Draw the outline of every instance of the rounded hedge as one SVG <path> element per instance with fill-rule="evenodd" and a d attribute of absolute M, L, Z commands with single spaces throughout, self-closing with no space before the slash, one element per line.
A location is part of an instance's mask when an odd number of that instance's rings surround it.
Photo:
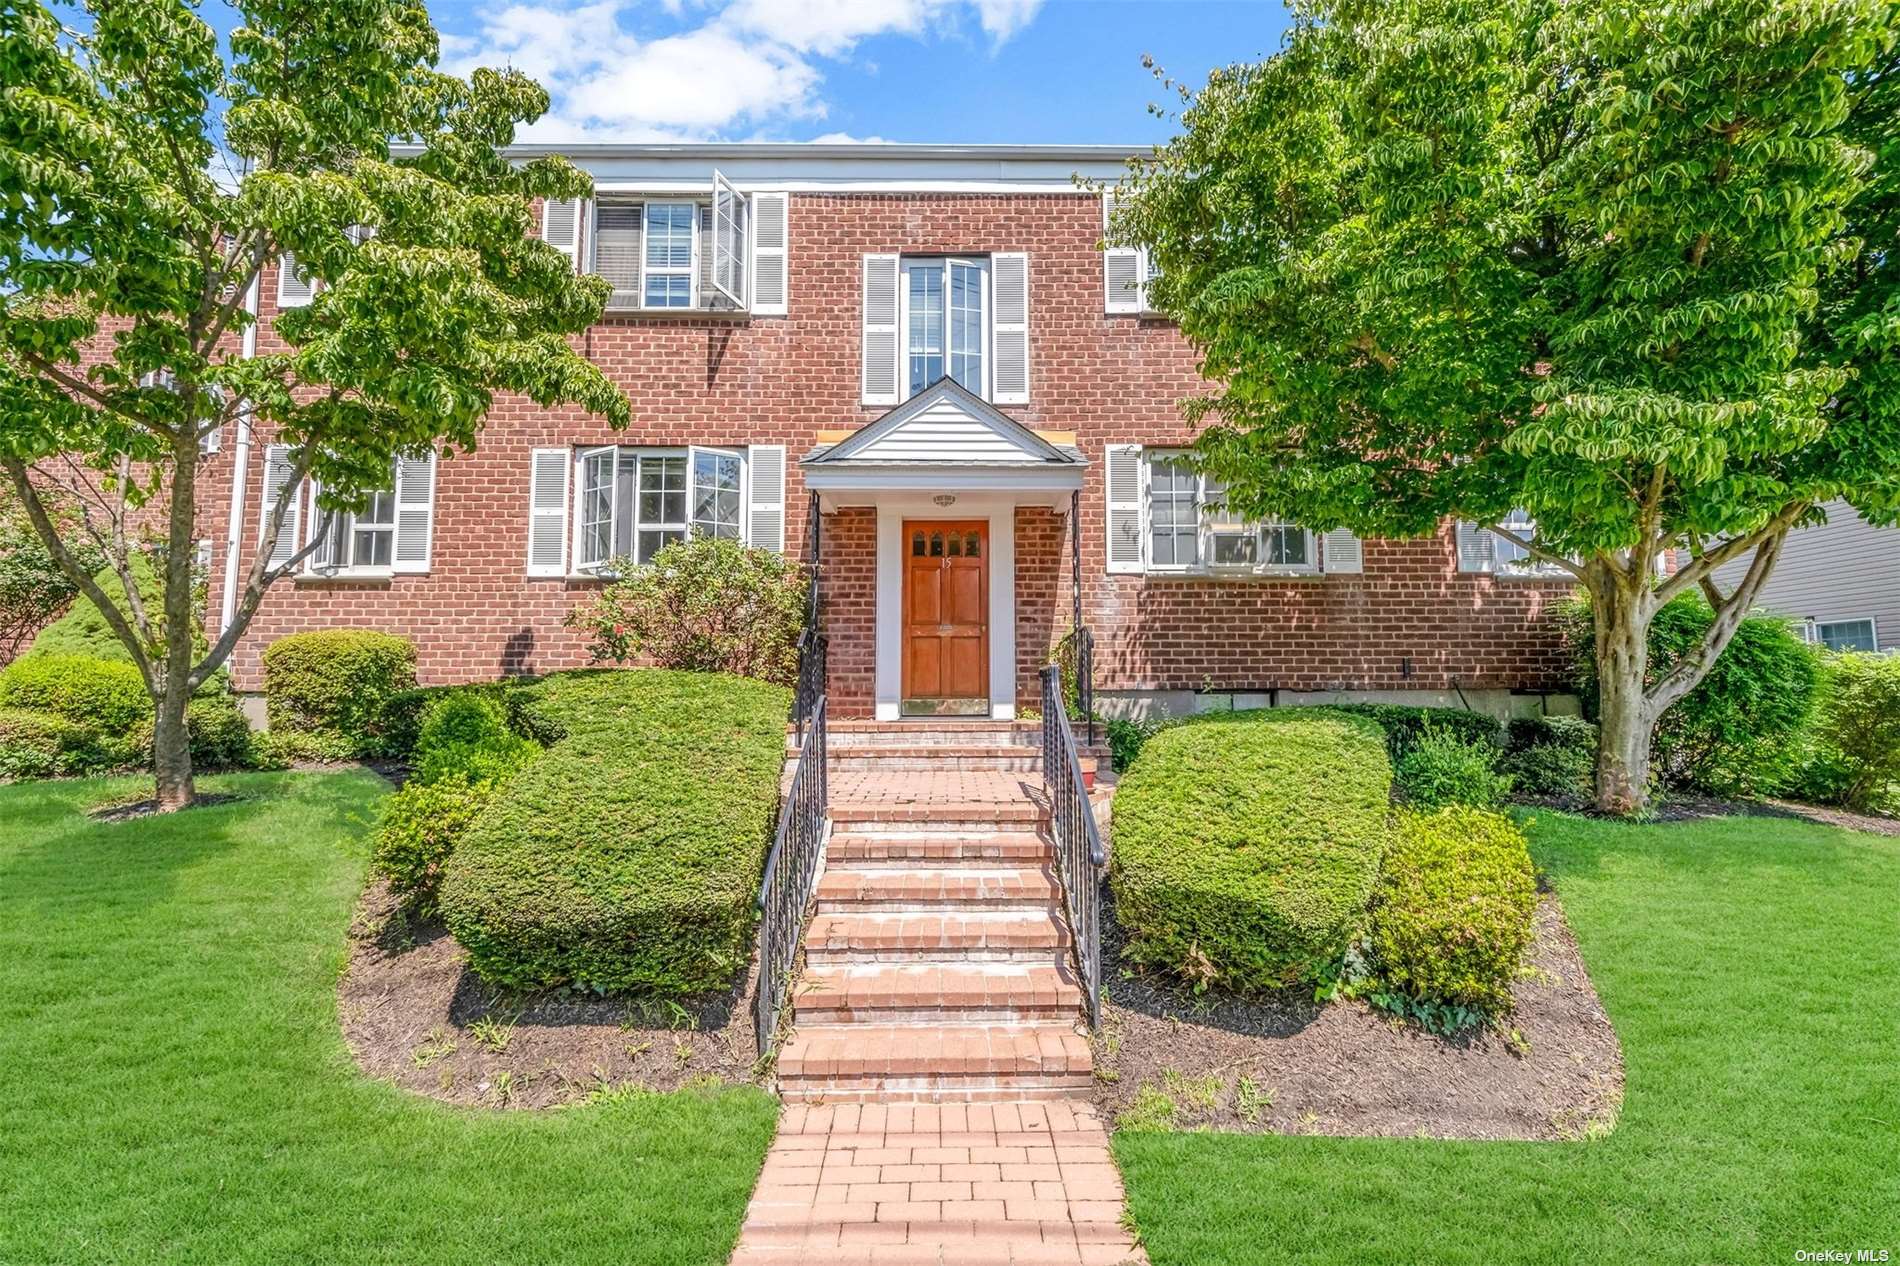
<path fill-rule="evenodd" d="M 1391 770 L 1382 729 L 1367 719 L 1315 707 L 1210 714 L 1163 730 L 1148 741 L 1117 789 L 1109 878 L 1127 940 L 1123 955 L 1203 983 L 1215 981 L 1236 989 L 1269 989 L 1307 981 L 1342 954 L 1361 929 L 1387 839 Z"/>
<path fill-rule="evenodd" d="M 415 647 L 405 638 L 369 629 L 325 629 L 289 635 L 271 644 L 263 653 L 267 715 L 270 728 L 323 736 L 334 749 L 358 755 L 381 754 L 384 710 L 392 697 L 415 686 Z"/>
<path fill-rule="evenodd" d="M 1373 966 L 1388 986 L 1415 999 L 1500 1012 L 1511 1007 L 1510 985 L 1532 938 L 1537 891 L 1526 838 L 1515 822 L 1501 813 L 1452 805 L 1430 812 L 1399 810 L 1392 845 L 1386 859 L 1369 937 Z"/>
<path fill-rule="evenodd" d="M 124 754 L 106 745 L 96 729 L 45 711 L 0 707 L 0 779 L 15 780 L 105 772 L 115 767 Z"/>
<path fill-rule="evenodd" d="M 748 958 L 757 889 L 776 820 L 789 690 L 730 675 L 639 669 L 561 674 L 532 687 L 530 709 L 566 736 L 528 764 L 455 846 L 444 872 L 438 900 L 444 920 L 480 975 L 505 987 L 534 988 L 572 983 L 600 991 L 632 990 L 679 995 L 726 987 Z"/>
<path fill-rule="evenodd" d="M 385 801 L 372 845 L 372 867 L 387 879 L 393 892 L 423 915 L 434 912 L 441 873 L 463 835 L 498 793 L 498 783 L 451 777 L 434 782 L 410 781 Z"/>
<path fill-rule="evenodd" d="M 45 712 L 94 728 L 106 734 L 125 734 L 152 717 L 153 705 L 139 670 L 130 663 L 83 655 L 39 654 L 26 656 L 0 670 L 0 707 L 31 709 Z"/>

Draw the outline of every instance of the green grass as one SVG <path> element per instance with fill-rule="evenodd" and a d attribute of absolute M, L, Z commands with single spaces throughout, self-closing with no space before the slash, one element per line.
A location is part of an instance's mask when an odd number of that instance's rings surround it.
<path fill-rule="evenodd" d="M 337 1031 L 333 988 L 346 959 L 345 934 L 364 870 L 362 834 L 384 785 L 367 774 L 249 775 L 204 780 L 208 790 L 239 792 L 246 800 L 167 818 L 96 825 L 78 811 L 130 781 L 0 787 L 0 1261 L 5 1263 L 142 1262 L 267 1263 L 721 1263 L 726 1259 L 773 1127 L 775 1104 L 760 1092 L 629 1096 L 594 1106 L 537 1114 L 454 1109 L 361 1077 Z"/>
<path fill-rule="evenodd" d="M 1115 1139 L 1134 1214 L 1156 1266 L 1230 1264 L 1276 1262 L 1427 1263 L 1790 1263 L 1799 1249 L 1891 1249 L 1900 1261 L 1900 840 L 1754 817 L 1637 828 L 1545 815 L 1532 827 L 1533 852 L 1556 886 L 1627 1057 L 1627 1086 L 1621 1122 L 1607 1138 L 1575 1143 L 1460 1143 L 1253 1136 L 1122 1134 Z"/>

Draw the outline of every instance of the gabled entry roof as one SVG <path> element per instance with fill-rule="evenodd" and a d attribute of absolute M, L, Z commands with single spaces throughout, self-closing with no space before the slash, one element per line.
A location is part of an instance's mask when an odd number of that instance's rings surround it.
<path fill-rule="evenodd" d="M 928 466 L 943 464 L 985 466 L 1086 466 L 1086 461 L 1075 448 L 1052 443 L 947 377 L 835 444 L 810 451 L 800 464 L 808 468 L 885 465 Z"/>

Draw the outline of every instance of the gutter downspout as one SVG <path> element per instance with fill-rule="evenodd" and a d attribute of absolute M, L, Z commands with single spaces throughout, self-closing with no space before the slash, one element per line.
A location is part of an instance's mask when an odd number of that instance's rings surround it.
<path fill-rule="evenodd" d="M 251 443 L 250 409 L 248 401 L 237 414 L 231 497 L 226 540 L 226 564 L 222 587 L 219 629 L 220 637 L 228 629 L 234 618 L 237 590 L 239 554 L 243 534 L 244 508 L 249 451 Z M 245 297 L 245 309 L 252 318 L 242 333 L 240 359 L 249 359 L 255 356 L 260 276 L 253 278 Z"/>

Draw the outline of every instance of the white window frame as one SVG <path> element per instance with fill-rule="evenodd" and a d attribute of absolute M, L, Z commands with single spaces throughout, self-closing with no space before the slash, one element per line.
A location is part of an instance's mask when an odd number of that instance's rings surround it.
<path fill-rule="evenodd" d="M 738 475 L 735 524 L 737 529 L 736 534 L 729 538 L 748 545 L 749 464 L 744 450 L 707 446 L 688 446 L 686 497 L 686 515 L 688 537 L 699 534 L 701 521 L 697 514 L 698 467 L 702 458 L 730 459 L 736 462 Z M 708 535 L 719 536 L 718 523 L 714 520 L 714 528 Z"/>
<path fill-rule="evenodd" d="M 933 384 L 926 383 L 915 391 L 910 388 L 911 338 L 911 275 L 913 271 L 937 271 L 943 278 L 943 349 L 944 377 L 952 377 L 951 269 L 956 266 L 976 268 L 980 276 L 980 388 L 973 393 L 986 401 L 991 400 L 993 393 L 993 365 L 994 309 L 991 259 L 986 255 L 906 255 L 899 258 L 898 287 L 898 344 L 899 402 L 910 399 Z"/>
<path fill-rule="evenodd" d="M 569 544 L 574 576 L 612 578 L 621 573 L 612 565 L 621 559 L 637 567 L 639 537 L 642 531 L 678 532 L 681 540 L 691 539 L 695 533 L 695 471 L 702 454 L 736 459 L 739 469 L 737 535 L 731 539 L 750 545 L 751 464 L 746 450 L 697 445 L 677 446 L 600 445 L 575 449 L 571 463 L 569 510 L 572 520 Z M 631 487 L 635 500 L 628 529 L 633 539 L 624 542 L 617 539 L 620 517 L 618 469 L 629 454 L 643 465 L 646 460 L 679 459 L 684 464 L 683 519 L 648 523 L 639 517 L 640 467 L 636 467 Z M 607 556 L 593 561 L 586 558 L 589 521 L 586 516 L 588 461 L 605 457 L 611 461 L 607 515 L 610 545 Z"/>
<path fill-rule="evenodd" d="M 387 523 L 374 523 L 362 530 L 383 534 L 387 538 L 389 562 L 382 564 L 357 564 L 354 557 L 358 526 L 356 512 L 339 512 L 330 525 L 330 530 L 350 557 L 341 562 L 325 558 L 323 549 L 316 550 L 304 561 L 303 570 L 306 575 L 322 578 L 357 578 L 380 579 L 394 576 L 397 520 L 399 511 L 398 494 L 399 471 L 397 462 L 392 459 L 390 483 L 387 488 L 372 490 L 370 496 L 387 495 L 390 516 Z M 317 480 L 309 479 L 304 493 L 308 498 L 308 510 L 303 519 L 313 535 L 323 523 L 323 512 L 317 504 L 321 486 Z M 305 546 L 315 539 L 314 535 L 304 541 Z"/>
<path fill-rule="evenodd" d="M 1567 576 L 1565 569 L 1555 563 L 1538 558 L 1514 542 L 1491 532 L 1497 564 L 1495 574 L 1502 577 L 1541 579 Z M 1497 522 L 1499 526 L 1528 541 L 1536 542 L 1536 522 L 1523 508 L 1515 508 Z M 1480 531 L 1489 532 L 1489 528 L 1481 527 Z"/>
<path fill-rule="evenodd" d="M 1317 535 L 1313 532 L 1282 520 L 1248 521 L 1218 514 L 1224 500 L 1222 485 L 1203 471 L 1193 473 L 1196 526 L 1196 560 L 1190 564 L 1157 564 L 1153 558 L 1153 462 L 1179 463 L 1191 457 L 1188 450 L 1144 447 L 1141 451 L 1141 527 L 1142 571 L 1162 576 L 1202 576 L 1283 577 L 1321 575 Z M 1214 561 L 1216 536 L 1250 535 L 1255 543 L 1256 562 L 1222 563 Z M 1299 564 L 1270 562 L 1273 537 L 1296 531 L 1303 545 L 1305 561 Z"/>
<path fill-rule="evenodd" d="M 1820 620 L 1811 618 L 1805 622 L 1803 629 L 1805 637 L 1811 644 L 1830 650 L 1837 649 L 1828 645 L 1823 629 L 1837 629 L 1847 626 L 1865 625 L 1871 646 L 1867 649 L 1876 653 L 1879 649 L 1878 627 L 1876 619 L 1870 616 L 1840 619 Z"/>
<path fill-rule="evenodd" d="M 641 269 L 641 309 L 653 311 L 690 311 L 703 306 L 699 287 L 700 253 L 700 219 L 702 203 L 692 198 L 656 198 L 644 200 L 642 208 Z M 690 211 L 689 246 L 689 264 L 683 268 L 673 265 L 656 267 L 652 264 L 653 210 L 657 207 L 685 207 Z M 684 275 L 688 282 L 688 302 L 684 305 L 651 303 L 648 298 L 650 281 L 657 277 L 674 277 Z"/>

